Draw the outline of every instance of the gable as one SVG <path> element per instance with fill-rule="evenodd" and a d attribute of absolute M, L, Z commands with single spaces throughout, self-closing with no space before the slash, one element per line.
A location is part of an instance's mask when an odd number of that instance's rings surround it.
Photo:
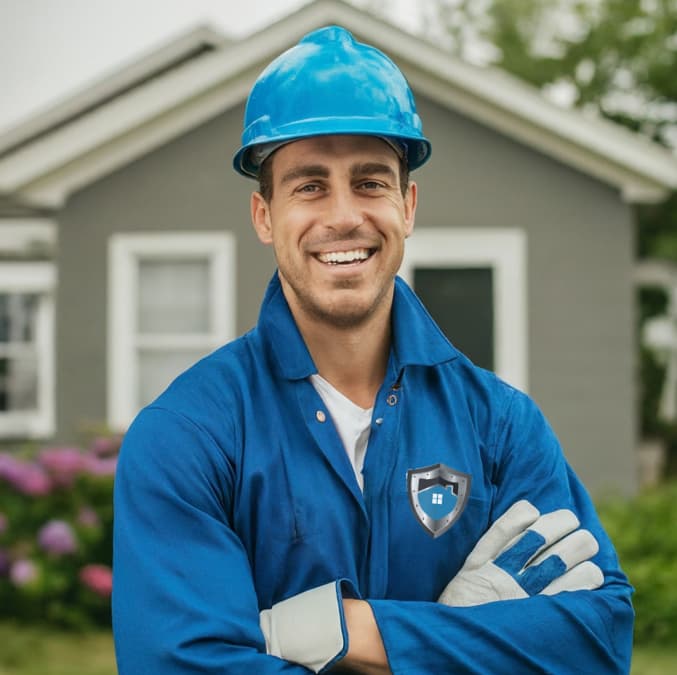
<path fill-rule="evenodd" d="M 275 56 L 298 41 L 303 35 L 322 25 L 337 23 L 352 31 L 358 39 L 375 45 L 394 57 L 417 92 L 446 107 L 552 157 L 616 188 L 628 202 L 657 201 L 677 185 L 677 161 L 668 151 L 635 134 L 603 120 L 587 118 L 578 111 L 559 108 L 545 100 L 538 91 L 500 71 L 472 66 L 457 60 L 439 48 L 339 0 L 318 0 L 240 42 L 205 50 L 168 68 L 157 67 L 154 76 L 139 80 L 135 86 L 112 87 L 109 97 L 98 105 L 77 109 L 65 108 L 65 118 L 52 127 L 33 123 L 32 132 L 14 132 L 14 144 L 0 137 L 0 194 L 21 195 L 24 200 L 56 208 L 73 192 L 243 102 L 258 73 Z"/>

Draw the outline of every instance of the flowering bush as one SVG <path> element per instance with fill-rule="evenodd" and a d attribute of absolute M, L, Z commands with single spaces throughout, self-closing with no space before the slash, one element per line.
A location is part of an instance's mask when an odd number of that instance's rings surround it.
<path fill-rule="evenodd" d="M 47 448 L 29 457 L 0 451 L 0 617 L 42 621 L 81 629 L 93 624 L 106 625 L 110 623 L 110 596 L 112 588 L 111 560 L 112 554 L 112 495 L 113 479 L 120 442 L 120 438 L 98 438 L 89 448 L 65 447 Z"/>

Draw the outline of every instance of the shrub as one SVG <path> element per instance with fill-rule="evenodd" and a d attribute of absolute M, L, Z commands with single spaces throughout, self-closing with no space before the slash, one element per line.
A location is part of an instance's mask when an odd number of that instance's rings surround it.
<path fill-rule="evenodd" d="M 110 611 L 112 539 L 112 498 L 113 478 L 120 438 L 95 440 L 90 448 L 48 448 L 29 458 L 0 452 L 0 617 L 43 622 L 74 628 L 110 625 Z M 617 550 L 624 570 L 635 588 L 633 603 L 636 611 L 635 640 L 637 645 L 674 644 L 677 633 L 677 535 L 674 530 L 677 519 L 677 485 L 676 481 L 643 493 L 632 499 L 617 498 L 605 500 L 598 505 L 600 517 Z"/>
<path fill-rule="evenodd" d="M 110 612 L 112 537 L 112 496 L 113 478 L 120 442 L 118 438 L 100 438 L 86 450 L 75 447 L 51 447 L 29 457 L 7 452 L 0 453 L 0 616 L 29 621 L 40 621 L 72 628 L 84 628 L 94 625 L 110 625 Z"/>
<path fill-rule="evenodd" d="M 600 517 L 617 550 L 623 568 L 635 588 L 633 603 L 636 611 L 635 634 L 635 643 L 639 645 L 658 644 L 675 644 L 677 633 L 677 535 L 674 530 L 677 519 L 677 483 L 670 483 L 644 492 L 630 500 L 618 498 L 604 501 L 599 507 Z"/>

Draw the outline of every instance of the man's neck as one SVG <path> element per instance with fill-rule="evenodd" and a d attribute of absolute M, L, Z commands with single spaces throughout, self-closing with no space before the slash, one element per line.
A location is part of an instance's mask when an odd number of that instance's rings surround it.
<path fill-rule="evenodd" d="M 311 320 L 306 317 L 295 317 L 297 324 L 320 375 L 334 387 L 357 405 L 365 409 L 373 406 L 377 394 L 384 380 L 388 361 L 391 337 L 390 322 L 390 306 L 384 307 L 362 324 L 349 328 L 333 326 Z"/>

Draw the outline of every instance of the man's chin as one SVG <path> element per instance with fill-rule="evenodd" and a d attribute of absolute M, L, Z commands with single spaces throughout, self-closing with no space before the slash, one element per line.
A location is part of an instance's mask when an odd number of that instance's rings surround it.
<path fill-rule="evenodd" d="M 317 321 L 336 328 L 345 329 L 357 328 L 367 323 L 370 318 L 374 314 L 375 308 L 373 304 L 361 303 L 355 299 L 344 298 L 337 302 L 327 305 L 315 305 L 305 308 L 308 313 Z"/>

